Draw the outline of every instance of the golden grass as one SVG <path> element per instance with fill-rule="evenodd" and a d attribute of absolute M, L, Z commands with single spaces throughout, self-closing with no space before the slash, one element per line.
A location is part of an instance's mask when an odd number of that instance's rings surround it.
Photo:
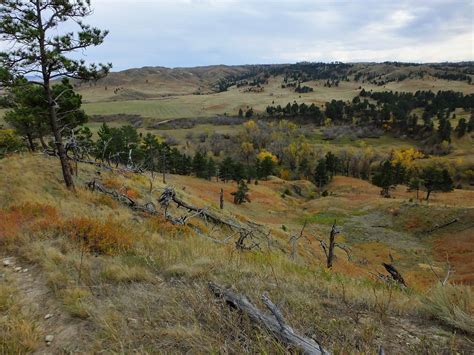
<path fill-rule="evenodd" d="M 86 103 L 84 107 L 88 114 L 138 114 L 157 120 L 173 118 L 196 117 L 206 117 L 226 113 L 235 116 L 240 108 L 253 107 L 256 112 L 264 112 L 267 105 L 279 105 L 284 106 L 289 102 L 322 104 L 333 99 L 349 101 L 359 94 L 361 85 L 366 91 L 403 91 L 414 92 L 418 90 L 431 90 L 435 92 L 439 90 L 453 90 L 468 93 L 473 93 L 472 86 L 464 82 L 426 79 L 422 80 L 405 80 L 401 82 L 392 82 L 384 86 L 378 86 L 366 83 L 350 82 L 341 81 L 339 87 L 324 87 L 325 81 L 312 81 L 304 84 L 314 88 L 314 92 L 303 94 L 298 94 L 291 88 L 281 88 L 283 77 L 272 77 L 262 93 L 247 93 L 244 88 L 231 87 L 228 91 L 217 93 L 201 95 L 193 95 L 188 82 L 177 81 L 173 86 L 165 80 L 164 87 L 158 87 L 148 84 L 124 84 L 129 90 L 143 94 L 143 98 L 138 97 L 127 100 L 127 96 L 116 95 L 110 87 L 106 92 L 103 85 L 92 87 L 84 87 L 79 90 L 84 97 Z"/>
<path fill-rule="evenodd" d="M 2 282 L 0 285 L 0 354 L 21 354 L 34 351 L 39 345 L 40 336 L 36 322 L 31 313 L 22 303 L 19 297 L 17 290 L 13 287 Z"/>
<path fill-rule="evenodd" d="M 474 334 L 474 296 L 471 288 L 463 286 L 454 286 L 449 284 L 445 286 L 438 285 L 431 290 L 427 296 L 425 306 L 427 312 L 448 325 L 471 334 Z"/>

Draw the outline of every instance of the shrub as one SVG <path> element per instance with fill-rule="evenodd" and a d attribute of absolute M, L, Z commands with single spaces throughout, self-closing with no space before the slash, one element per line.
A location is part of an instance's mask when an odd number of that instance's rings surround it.
<path fill-rule="evenodd" d="M 85 247 L 87 251 L 100 254 L 109 255 L 113 255 L 124 252 L 130 249 L 132 242 L 129 231 L 125 230 L 121 225 L 117 224 L 110 219 L 105 222 L 103 222 L 88 218 L 77 218 L 71 220 L 64 224 L 63 233 L 73 240 L 81 243 L 81 247 Z"/>
<path fill-rule="evenodd" d="M 13 152 L 17 152 L 23 150 L 24 146 L 20 138 L 15 134 L 14 130 L 8 129 L 0 129 L 0 159 L 6 155 Z"/>

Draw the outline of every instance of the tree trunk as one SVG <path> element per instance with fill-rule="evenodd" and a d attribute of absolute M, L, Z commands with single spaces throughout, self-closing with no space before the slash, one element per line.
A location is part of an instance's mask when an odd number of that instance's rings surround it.
<path fill-rule="evenodd" d="M 163 184 L 166 184 L 166 156 L 164 152 L 163 151 L 162 158 L 162 180 Z"/>
<path fill-rule="evenodd" d="M 35 146 L 33 140 L 33 139 L 30 133 L 28 133 L 27 136 L 28 143 L 29 147 L 29 149 L 31 152 L 35 152 Z"/>
<path fill-rule="evenodd" d="M 45 82 L 45 89 L 48 101 L 49 111 L 50 124 L 55 141 L 56 148 L 58 153 L 62 169 L 63 176 L 66 186 L 70 190 L 75 191 L 74 181 L 73 180 L 66 152 L 64 145 L 62 141 L 62 136 L 60 130 L 58 126 L 56 112 L 49 82 Z"/>
<path fill-rule="evenodd" d="M 431 190 L 427 190 L 426 201 L 428 201 L 431 193 Z"/>
<path fill-rule="evenodd" d="M 330 234 L 329 245 L 327 259 L 327 268 L 332 268 L 334 256 L 335 243 L 335 239 L 337 232 L 335 224 L 333 224 Z"/>
<path fill-rule="evenodd" d="M 62 136 L 58 125 L 55 104 L 52 93 L 50 81 L 51 73 L 50 64 L 47 52 L 46 53 L 45 42 L 46 42 L 44 29 L 42 21 L 42 17 L 41 2 L 37 0 L 35 4 L 36 6 L 36 15 L 38 23 L 39 35 L 38 41 L 41 59 L 41 69 L 43 81 L 43 85 L 47 99 L 50 124 L 55 141 L 56 148 L 59 156 L 64 180 L 66 185 L 69 190 L 75 191 L 75 188 L 65 148 L 62 141 Z"/>
<path fill-rule="evenodd" d="M 221 187 L 220 196 L 220 209 L 222 210 L 224 207 L 224 191 Z"/>
<path fill-rule="evenodd" d="M 39 137 L 39 139 L 43 149 L 47 149 L 48 147 L 44 140 L 44 138 L 41 134 Z"/>

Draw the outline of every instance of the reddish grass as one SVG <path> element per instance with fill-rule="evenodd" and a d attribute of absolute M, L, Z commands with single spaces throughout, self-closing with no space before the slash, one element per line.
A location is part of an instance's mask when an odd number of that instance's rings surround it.
<path fill-rule="evenodd" d="M 190 227 L 181 225 L 175 225 L 170 222 L 165 220 L 163 216 L 153 216 L 155 217 L 148 218 L 146 222 L 148 228 L 149 228 L 154 232 L 158 233 L 162 235 L 172 236 L 173 237 L 179 235 L 191 235 L 192 233 Z"/>
<path fill-rule="evenodd" d="M 123 226 L 118 224 L 110 219 L 104 222 L 89 218 L 75 218 L 64 223 L 61 232 L 75 241 L 81 243 L 81 247 L 85 248 L 90 252 L 107 255 L 115 255 L 127 251 L 132 245 L 132 240 L 130 236 L 130 231 L 127 231 Z"/>
<path fill-rule="evenodd" d="M 472 229 L 469 229 L 458 233 L 446 235 L 438 239 L 434 242 L 433 249 L 436 259 L 441 262 L 445 262 L 448 255 L 449 261 L 455 270 L 451 280 L 456 283 L 474 285 L 474 233 Z"/>
<path fill-rule="evenodd" d="M 27 203 L 18 206 L 14 206 L 4 210 L 0 210 L 0 244 L 4 244 L 9 240 L 16 238 L 22 231 L 28 229 L 33 231 L 40 230 L 50 227 L 54 223 L 59 220 L 57 210 L 53 207 L 45 204 Z"/>

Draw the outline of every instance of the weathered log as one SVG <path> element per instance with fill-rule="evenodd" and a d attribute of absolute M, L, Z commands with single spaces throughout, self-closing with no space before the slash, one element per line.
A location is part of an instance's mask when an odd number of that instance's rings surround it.
<path fill-rule="evenodd" d="M 272 316 L 263 312 L 254 305 L 251 302 L 245 295 L 241 295 L 213 283 L 209 283 L 209 287 L 215 296 L 222 298 L 230 306 L 244 313 L 254 322 L 268 330 L 272 335 L 285 345 L 305 354 L 309 354 L 324 355 L 330 353 L 321 347 L 315 340 L 302 335 L 298 334 L 287 324 L 278 308 L 272 302 L 267 295 L 262 295 L 262 301 L 272 313 Z"/>
<path fill-rule="evenodd" d="M 93 191 L 98 191 L 102 193 L 110 196 L 114 199 L 126 205 L 132 209 L 137 211 L 144 212 L 148 213 L 152 215 L 160 215 L 160 214 L 152 203 L 148 203 L 144 205 L 141 205 L 129 197 L 116 191 L 109 190 L 99 183 L 94 179 L 86 184 L 89 189 Z"/>
<path fill-rule="evenodd" d="M 224 220 L 204 209 L 193 206 L 180 199 L 176 194 L 175 189 L 167 187 L 161 195 L 158 201 L 162 206 L 169 206 L 171 201 L 175 203 L 178 208 L 183 207 L 189 211 L 197 213 L 204 218 L 211 221 L 216 224 L 220 224 L 225 225 L 231 228 L 240 230 L 245 228 L 232 222 Z"/>
<path fill-rule="evenodd" d="M 458 217 L 453 219 L 448 221 L 440 225 L 437 224 L 435 225 L 430 229 L 425 232 L 426 233 L 431 233 L 439 229 L 441 229 L 453 224 L 459 221 Z"/>

